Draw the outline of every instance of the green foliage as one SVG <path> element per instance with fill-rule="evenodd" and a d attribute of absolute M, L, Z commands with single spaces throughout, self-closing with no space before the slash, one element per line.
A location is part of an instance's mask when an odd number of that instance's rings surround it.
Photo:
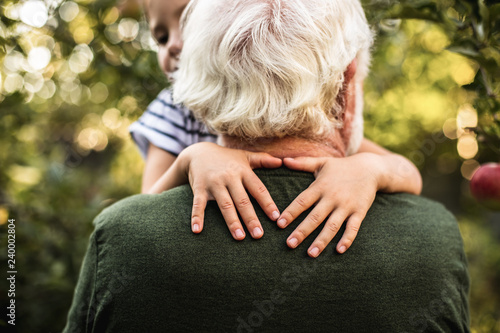
<path fill-rule="evenodd" d="M 419 1 L 402 1 L 392 5 L 388 5 L 385 11 L 378 12 L 377 19 L 417 19 L 432 22 L 441 28 L 446 34 L 449 40 L 447 50 L 461 55 L 473 61 L 478 69 L 473 81 L 463 86 L 463 88 L 474 93 L 473 104 L 479 115 L 479 126 L 470 129 L 479 134 L 478 140 L 486 156 L 484 160 L 500 160 L 500 4 L 495 1 L 473 0 L 440 1 L 434 0 L 421 0 Z"/>
<path fill-rule="evenodd" d="M 151 43 L 147 25 L 135 1 L 117 3 L 111 0 L 46 1 L 46 18 L 43 9 L 29 19 L 22 19 L 24 2 L 6 0 L 1 4 L 0 31 L 0 230 L 5 236 L 7 217 L 16 219 L 17 243 L 17 328 L 19 332 L 60 331 L 64 324 L 94 216 L 112 202 L 139 192 L 142 162 L 128 134 L 128 127 L 167 83 L 156 62 L 155 45 Z M 378 34 L 373 57 L 372 74 L 366 82 L 366 136 L 411 158 L 421 170 L 424 177 L 424 193 L 444 203 L 461 217 L 465 242 L 470 260 L 473 283 L 471 299 L 474 331 L 482 333 L 500 329 L 500 274 L 498 270 L 498 239 L 486 220 L 498 219 L 473 203 L 467 190 L 467 182 L 462 176 L 470 165 L 482 161 L 498 159 L 500 128 L 499 101 L 500 69 L 499 44 L 500 6 L 493 1 L 437 0 L 363 0 L 367 15 Z M 479 120 L 476 129 L 480 146 L 479 155 L 464 157 L 472 149 L 456 151 L 462 135 L 456 119 L 477 112 Z M 6 238 L 2 236 L 0 244 L 0 262 L 6 263 Z M 0 295 L 1 308 L 8 301 L 3 291 Z M 475 134 L 469 133 L 466 139 L 475 142 Z M 8 326 L 0 320 L 0 327 Z"/>
<path fill-rule="evenodd" d="M 49 19 L 43 27 L 35 29 L 12 17 L 22 4 L 8 0 L 3 6 L 0 27 L 1 88 L 0 99 L 0 155 L 2 166 L 0 170 L 0 223 L 5 223 L 6 216 L 16 219 L 17 230 L 18 308 L 18 332 L 61 330 L 70 304 L 80 265 L 92 227 L 91 222 L 100 210 L 114 201 L 139 192 L 140 184 L 141 162 L 128 136 L 128 127 L 132 119 L 136 119 L 166 83 L 157 65 L 155 52 L 149 46 L 149 35 L 145 22 L 122 18 L 112 2 L 68 2 L 49 8 Z M 118 26 L 123 21 L 133 27 L 139 27 L 138 38 L 111 39 L 119 36 Z M 50 50 L 50 60 L 45 68 L 36 69 L 38 59 L 31 59 L 30 55 L 37 47 L 43 50 L 38 56 L 43 57 L 44 50 Z M 0 258 L 2 263 L 6 263 L 6 238 L 2 237 Z M 2 292 L 0 302 L 4 306 L 7 296 Z M 61 17 L 75 15 L 73 19 L 66 21 Z M 0 226 L 2 235 L 6 229 L 6 224 Z"/>

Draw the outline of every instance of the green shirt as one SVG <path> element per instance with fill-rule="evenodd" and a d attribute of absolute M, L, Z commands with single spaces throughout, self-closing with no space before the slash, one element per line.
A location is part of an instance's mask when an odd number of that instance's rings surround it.
<path fill-rule="evenodd" d="M 284 230 L 268 219 L 254 201 L 254 205 L 265 232 L 262 239 L 255 240 L 248 236 L 242 241 L 234 241 L 215 202 L 210 202 L 206 211 L 204 228 L 201 234 L 192 234 L 190 227 L 192 192 L 187 185 L 156 195 L 137 195 L 121 201 L 108 208 L 97 217 L 64 332 L 469 332 L 468 288 L 469 280 L 463 246 L 456 220 L 442 205 L 424 198 L 408 194 L 378 194 L 362 225 L 355 242 L 345 254 L 336 254 L 335 246 L 343 232 L 343 228 L 323 253 L 316 259 L 308 258 L 306 251 L 321 228 L 293 250 L 286 246 L 286 238 L 304 217 L 305 213 Z M 315 179 L 311 174 L 282 169 L 257 171 L 279 208 L 283 209 Z"/>

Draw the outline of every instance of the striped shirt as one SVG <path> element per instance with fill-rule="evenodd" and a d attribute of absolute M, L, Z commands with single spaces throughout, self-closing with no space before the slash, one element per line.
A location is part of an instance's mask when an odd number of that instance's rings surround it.
<path fill-rule="evenodd" d="M 144 159 L 146 159 L 150 143 L 176 156 L 184 149 L 190 145 L 199 142 L 216 142 L 217 136 L 209 131 L 205 125 L 195 119 L 191 111 L 185 107 L 181 105 L 173 103 L 172 92 L 170 89 L 164 89 L 150 105 L 141 117 L 130 126 L 129 130 L 133 139 L 137 145 Z"/>

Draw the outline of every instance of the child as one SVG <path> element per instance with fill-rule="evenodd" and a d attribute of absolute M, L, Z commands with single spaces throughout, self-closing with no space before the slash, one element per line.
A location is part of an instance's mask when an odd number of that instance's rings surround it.
<path fill-rule="evenodd" d="M 276 222 L 283 229 L 303 212 L 315 204 L 314 209 L 287 239 L 288 247 L 295 248 L 327 218 L 327 224 L 308 250 L 310 257 L 318 257 L 346 220 L 346 229 L 336 248 L 339 253 L 343 253 L 350 247 L 356 236 L 360 226 L 378 191 L 421 193 L 421 177 L 416 167 L 403 157 L 392 153 L 365 139 L 356 153 L 346 158 L 286 158 L 282 161 L 267 154 L 225 148 L 215 144 L 217 137 L 195 120 L 189 110 L 174 104 L 169 90 L 164 90 L 151 104 L 145 113 L 131 128 L 131 133 L 146 160 L 142 192 L 158 193 L 182 184 L 189 182 L 193 190 L 194 198 L 191 224 L 193 232 L 198 233 L 202 231 L 204 212 L 207 200 L 216 199 L 233 238 L 240 240 L 246 236 L 239 219 L 238 212 L 253 238 L 263 237 L 263 231 L 246 192 L 247 191 L 254 197 L 270 219 Z M 145 7 L 151 31 L 159 46 L 158 58 L 161 67 L 171 81 L 176 69 L 182 47 L 179 20 L 188 0 L 145 0 Z M 275 168 L 283 164 L 288 168 L 315 173 L 316 180 L 280 214 L 266 188 L 251 169 L 262 167 Z M 342 179 L 337 179 L 336 174 L 342 174 Z"/>

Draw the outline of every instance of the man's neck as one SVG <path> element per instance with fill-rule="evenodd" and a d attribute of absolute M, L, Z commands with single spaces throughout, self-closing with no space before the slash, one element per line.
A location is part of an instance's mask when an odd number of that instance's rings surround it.
<path fill-rule="evenodd" d="M 290 137 L 268 139 L 268 138 L 254 140 L 250 142 L 242 140 L 238 138 L 227 136 L 222 136 L 220 144 L 228 148 L 241 149 L 256 152 L 264 152 L 276 157 L 281 158 L 290 157 L 294 158 L 299 157 L 323 157 L 327 156 L 336 157 L 345 157 L 346 148 L 338 134 L 334 134 L 326 138 L 318 139 L 310 139 Z"/>
<path fill-rule="evenodd" d="M 345 78 L 344 87 L 345 101 L 343 117 L 343 128 L 337 129 L 332 129 L 330 133 L 326 134 L 320 138 L 311 138 L 311 139 L 291 137 L 277 138 L 264 138 L 251 141 L 246 141 L 236 137 L 227 136 L 223 135 L 219 140 L 221 145 L 230 148 L 240 149 L 257 152 L 265 152 L 271 155 L 279 158 L 292 157 L 292 158 L 305 156 L 306 157 L 345 157 L 348 145 L 352 150 L 352 146 L 359 147 L 359 143 L 353 145 L 352 138 L 362 137 L 362 125 L 359 124 L 355 131 L 355 136 L 351 131 L 357 117 L 361 117 L 363 108 L 362 91 L 362 78 L 353 79 L 356 73 L 357 62 L 353 61 L 348 67 L 344 74 Z M 357 119 L 362 124 L 362 120 Z"/>

